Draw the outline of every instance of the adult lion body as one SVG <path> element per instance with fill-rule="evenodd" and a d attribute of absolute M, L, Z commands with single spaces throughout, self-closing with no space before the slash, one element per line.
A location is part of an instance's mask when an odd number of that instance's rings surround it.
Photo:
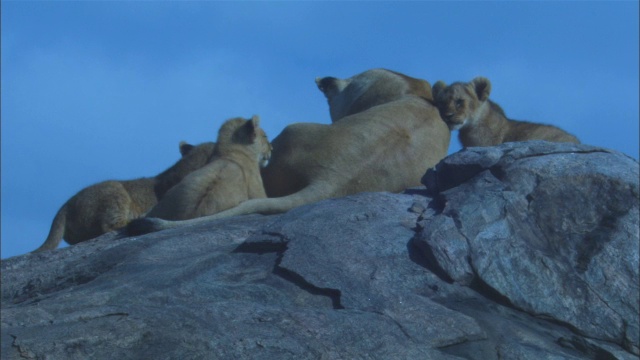
<path fill-rule="evenodd" d="M 265 166 L 268 162 L 271 152 L 271 147 L 264 132 L 259 126 L 259 118 L 255 116 L 251 119 L 247 120 L 240 118 L 228 120 L 221 126 L 211 162 L 186 176 L 182 181 L 167 192 L 163 198 L 146 216 L 172 220 L 184 220 L 214 214 L 233 207 L 248 199 L 261 198 L 267 198 L 260 173 L 260 166 Z"/>
<path fill-rule="evenodd" d="M 215 215 L 191 220 L 172 222 L 148 218 L 136 221 L 136 227 L 130 227 L 131 233 L 141 233 L 206 221 L 213 219 L 251 213 L 271 214 L 285 212 L 295 207 L 324 199 L 368 191 L 383 191 L 398 192 L 413 186 L 418 186 L 424 172 L 446 156 L 450 139 L 450 132 L 432 102 L 431 88 L 428 82 L 383 69 L 373 69 L 347 79 L 324 78 L 315 81 L 328 99 L 332 121 L 330 125 L 307 123 L 298 123 L 287 126 L 272 142 L 273 151 L 270 163 L 263 171 L 263 181 L 269 198 L 249 200 L 236 207 Z"/>
<path fill-rule="evenodd" d="M 180 147 L 182 158 L 170 168 L 155 177 L 123 181 L 109 180 L 92 185 L 82 190 L 68 200 L 59 210 L 54 218 L 48 237 L 45 241 L 35 252 L 56 249 L 63 238 L 66 242 L 73 245 L 96 237 L 110 231 L 124 227 L 129 221 L 145 214 L 170 188 L 181 180 L 189 173 L 203 166 L 209 161 L 214 149 L 214 143 L 205 143 L 195 146 L 181 142 Z"/>
<path fill-rule="evenodd" d="M 491 84 L 489 80 L 483 77 L 477 77 L 468 83 L 457 82 L 447 86 L 443 81 L 438 81 L 433 88 L 434 98 L 443 118 L 451 130 L 459 130 L 459 140 L 464 147 L 497 145 L 506 142 L 534 140 L 545 140 L 555 142 L 565 142 L 580 143 L 576 137 L 555 126 L 508 119 L 500 106 L 488 99 L 491 89 Z"/>

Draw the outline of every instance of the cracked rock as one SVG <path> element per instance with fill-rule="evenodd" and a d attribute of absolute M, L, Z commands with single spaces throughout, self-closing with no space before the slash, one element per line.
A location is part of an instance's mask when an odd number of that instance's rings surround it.
<path fill-rule="evenodd" d="M 365 193 L 303 206 L 281 215 L 236 217 L 129 238 L 113 233 L 67 248 L 2 260 L 1 359 L 47 358 L 58 359 L 509 359 L 561 358 L 566 359 L 638 359 L 638 162 L 620 154 L 590 146 L 534 142 L 487 148 L 471 148 L 449 157 L 425 176 L 429 188 L 411 189 L 403 194 Z"/>
<path fill-rule="evenodd" d="M 584 145 L 533 142 L 525 144 L 507 144 L 492 148 L 470 148 L 448 157 L 424 178 L 436 186 L 430 190 L 438 200 L 439 213 L 422 221 L 423 230 L 415 242 L 425 253 L 433 257 L 445 278 L 464 285 L 479 281 L 494 299 L 499 297 L 517 309 L 564 324 L 578 334 L 616 344 L 637 355 L 639 347 L 638 315 L 639 293 L 639 217 L 638 162 L 624 155 Z"/>

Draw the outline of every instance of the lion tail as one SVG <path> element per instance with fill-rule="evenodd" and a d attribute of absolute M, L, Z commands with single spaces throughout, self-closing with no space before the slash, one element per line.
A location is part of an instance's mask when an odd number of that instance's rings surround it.
<path fill-rule="evenodd" d="M 331 192 L 311 185 L 296 193 L 287 196 L 276 198 L 271 198 L 251 199 L 243 202 L 237 206 L 216 214 L 187 220 L 175 221 L 166 220 L 155 218 L 141 218 L 134 220 L 128 224 L 126 231 L 128 235 L 139 235 L 186 225 L 193 225 L 233 216 L 252 214 L 256 213 L 265 215 L 283 213 L 299 206 L 326 199 L 331 196 Z"/>
<path fill-rule="evenodd" d="M 56 249 L 59 245 L 63 237 L 65 232 L 67 215 L 67 209 L 68 207 L 66 203 L 59 210 L 53 220 L 48 237 L 42 245 L 32 252 L 37 252 Z"/>
<path fill-rule="evenodd" d="M 311 185 L 297 192 L 287 196 L 275 198 L 265 198 L 248 200 L 235 207 L 207 217 L 210 219 L 215 219 L 233 216 L 251 214 L 256 213 L 266 215 L 283 213 L 300 206 L 329 198 L 332 195 L 327 191 L 322 191 L 320 187 Z"/>

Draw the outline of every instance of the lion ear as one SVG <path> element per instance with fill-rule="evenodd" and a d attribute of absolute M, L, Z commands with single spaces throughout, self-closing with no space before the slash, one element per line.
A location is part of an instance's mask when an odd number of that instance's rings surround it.
<path fill-rule="evenodd" d="M 491 84 L 488 78 L 482 77 L 477 77 L 472 80 L 473 86 L 475 90 L 477 96 L 480 101 L 486 101 L 489 97 L 491 90 Z"/>
<path fill-rule="evenodd" d="M 438 97 L 438 96 L 446 87 L 446 83 L 442 82 L 444 81 L 439 80 L 433 85 L 432 89 L 432 93 L 434 97 Z"/>
<path fill-rule="evenodd" d="M 253 123 L 254 127 L 255 128 L 259 127 L 260 123 L 260 118 L 258 114 L 252 116 L 251 121 Z"/>
<path fill-rule="evenodd" d="M 249 141 L 253 142 L 256 138 L 257 136 L 256 132 L 259 125 L 260 120 L 258 115 L 254 115 L 251 119 L 247 120 L 244 126 L 243 131 Z"/>
<path fill-rule="evenodd" d="M 421 80 L 424 82 L 426 95 L 426 99 L 432 102 L 434 101 L 433 91 L 432 88 L 431 84 L 427 81 L 425 80 Z"/>
<path fill-rule="evenodd" d="M 321 77 L 316 77 L 315 81 L 318 88 L 325 96 L 328 96 L 328 91 L 333 87 L 335 87 L 335 82 L 336 84 L 337 79 L 333 77 L 327 77 L 319 78 Z"/>
<path fill-rule="evenodd" d="M 180 141 L 179 146 L 179 150 L 181 154 L 183 157 L 187 155 L 195 146 L 187 143 L 184 141 Z"/>

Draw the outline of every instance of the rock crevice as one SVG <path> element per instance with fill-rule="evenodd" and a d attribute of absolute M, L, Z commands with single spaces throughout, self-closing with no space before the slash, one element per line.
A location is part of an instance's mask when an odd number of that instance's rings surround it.
<path fill-rule="evenodd" d="M 621 154 L 585 145 L 530 142 L 483 148 L 470 148 L 449 156 L 424 176 L 427 189 L 412 189 L 403 194 L 367 193 L 310 204 L 280 215 L 237 217 L 135 237 L 114 233 L 65 249 L 2 260 L 2 332 L 1 353 L 3 359 L 50 358 L 80 359 L 91 358 L 378 359 L 637 359 L 640 354 L 639 315 L 640 294 L 638 162 Z"/>

